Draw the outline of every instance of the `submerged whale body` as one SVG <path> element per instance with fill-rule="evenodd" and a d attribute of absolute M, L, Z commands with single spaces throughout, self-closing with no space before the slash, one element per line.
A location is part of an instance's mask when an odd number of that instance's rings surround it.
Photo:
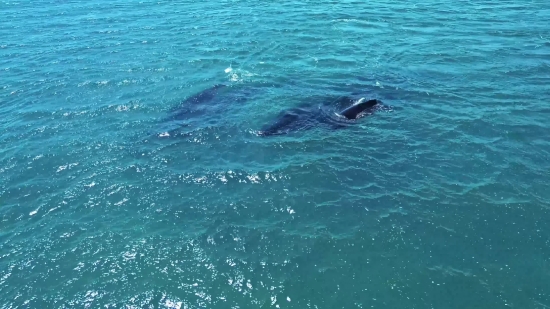
<path fill-rule="evenodd" d="M 214 99 L 218 97 L 222 91 L 226 90 L 227 86 L 223 84 L 217 84 L 209 88 L 193 95 L 187 98 L 183 101 L 177 106 L 170 111 L 168 118 L 171 119 L 183 119 L 198 114 L 203 113 L 212 107 L 205 107 L 204 104 L 209 103 L 213 103 Z"/>
<path fill-rule="evenodd" d="M 232 112 L 232 108 L 241 106 L 243 102 L 249 100 L 255 89 L 235 87 L 223 84 L 217 84 L 188 97 L 170 109 L 165 116 L 161 117 L 161 122 L 157 128 L 157 135 L 164 137 L 183 134 L 183 135 L 210 127 L 218 127 L 224 123 L 224 118 L 219 116 Z"/>
<path fill-rule="evenodd" d="M 358 119 L 364 115 L 372 113 L 376 107 L 381 106 L 381 102 L 376 99 L 366 100 L 364 97 L 357 100 L 349 97 L 340 97 L 334 101 L 328 106 L 323 106 L 295 108 L 281 112 L 273 123 L 267 125 L 257 133 L 261 136 L 283 135 L 294 131 L 305 130 L 321 125 L 334 129 L 343 128 L 352 120 Z M 352 104 L 338 112 L 328 112 L 334 105 L 341 106 L 345 104 Z"/>

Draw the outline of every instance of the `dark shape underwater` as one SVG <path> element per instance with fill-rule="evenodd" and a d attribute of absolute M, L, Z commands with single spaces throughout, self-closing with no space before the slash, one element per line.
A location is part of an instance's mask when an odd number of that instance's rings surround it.
<path fill-rule="evenodd" d="M 183 120 L 188 119 L 191 117 L 207 114 L 211 114 L 217 111 L 218 104 L 215 102 L 219 102 L 221 98 L 227 98 L 226 96 L 222 96 L 229 88 L 223 84 L 217 84 L 213 86 L 189 97 L 183 101 L 170 111 L 167 119 L 172 120 Z"/>
<path fill-rule="evenodd" d="M 357 119 L 373 113 L 375 109 L 384 107 L 380 100 L 374 99 L 356 98 L 345 96 L 327 102 L 326 104 L 322 104 L 289 109 L 284 111 L 279 114 L 274 122 L 263 127 L 257 134 L 261 136 L 269 136 L 286 134 L 297 131 L 306 130 L 316 127 L 323 126 L 332 129 L 338 129 L 343 128 L 352 123 Z"/>
<path fill-rule="evenodd" d="M 169 110 L 167 115 L 161 121 L 161 125 L 156 130 L 162 132 L 158 135 L 163 137 L 175 134 L 183 134 L 185 135 L 197 130 L 203 129 L 207 127 L 216 127 L 223 123 L 224 119 L 222 115 L 227 113 L 229 108 L 233 106 L 240 105 L 250 97 L 251 89 L 238 88 L 229 86 L 222 84 L 217 84 L 209 88 L 201 91 L 187 98 Z"/>

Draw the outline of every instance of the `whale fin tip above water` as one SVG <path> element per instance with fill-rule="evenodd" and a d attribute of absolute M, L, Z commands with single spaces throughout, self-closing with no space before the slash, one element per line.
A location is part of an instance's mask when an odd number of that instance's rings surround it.
<path fill-rule="evenodd" d="M 358 115 L 359 115 L 366 110 L 375 106 L 380 102 L 376 99 L 366 100 L 365 98 L 361 98 L 361 99 L 351 106 L 343 110 L 338 114 L 348 119 L 356 119 Z"/>
<path fill-rule="evenodd" d="M 320 107 L 321 111 L 313 110 L 311 106 L 310 108 L 294 108 L 280 113 L 275 122 L 264 127 L 261 131 L 256 133 L 260 136 L 282 135 L 292 131 L 308 129 L 318 124 L 328 125 L 331 128 L 335 129 L 345 127 L 344 123 L 339 122 L 335 119 L 330 117 L 330 114 L 325 114 Z M 382 103 L 376 99 L 368 100 L 364 98 L 357 100 L 347 97 L 340 97 L 331 104 L 350 103 L 354 104 L 344 109 L 339 112 L 335 112 L 333 116 L 340 118 L 344 118 L 349 120 L 356 119 L 366 112 L 369 113 L 373 111 L 375 106 Z"/>

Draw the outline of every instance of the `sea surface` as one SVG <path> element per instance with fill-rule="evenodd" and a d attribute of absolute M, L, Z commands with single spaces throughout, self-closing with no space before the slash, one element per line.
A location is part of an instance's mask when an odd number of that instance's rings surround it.
<path fill-rule="evenodd" d="M 232 308 L 328 308 L 484 308 L 550 309 L 550 2 L 546 0 L 472 1 L 265 1 L 1 0 L 0 9 L 0 308 Z M 356 93 L 378 99 L 392 109 L 374 112 L 335 131 L 319 125 L 278 136 L 259 136 L 257 132 L 284 110 Z M 186 99 L 217 84 L 228 85 L 225 93 L 198 106 L 201 111 L 179 122 L 166 117 L 189 103 Z"/>

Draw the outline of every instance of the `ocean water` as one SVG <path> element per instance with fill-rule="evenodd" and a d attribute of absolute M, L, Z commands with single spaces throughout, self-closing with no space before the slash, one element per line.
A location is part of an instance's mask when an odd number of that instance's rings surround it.
<path fill-rule="evenodd" d="M 546 1 L 329 1 L 67 1 L 61 0 L 3 1 L 0 9 L 0 308 L 315 308 L 550 308 L 550 2 Z M 255 133 L 282 110 L 352 93 L 379 99 L 392 109 L 366 116 L 339 130 L 316 127 L 282 136 L 262 137 Z M 165 118 L 188 97 L 221 83 L 230 86 L 224 94 L 200 106 L 202 112 L 187 119 L 186 127 Z"/>

